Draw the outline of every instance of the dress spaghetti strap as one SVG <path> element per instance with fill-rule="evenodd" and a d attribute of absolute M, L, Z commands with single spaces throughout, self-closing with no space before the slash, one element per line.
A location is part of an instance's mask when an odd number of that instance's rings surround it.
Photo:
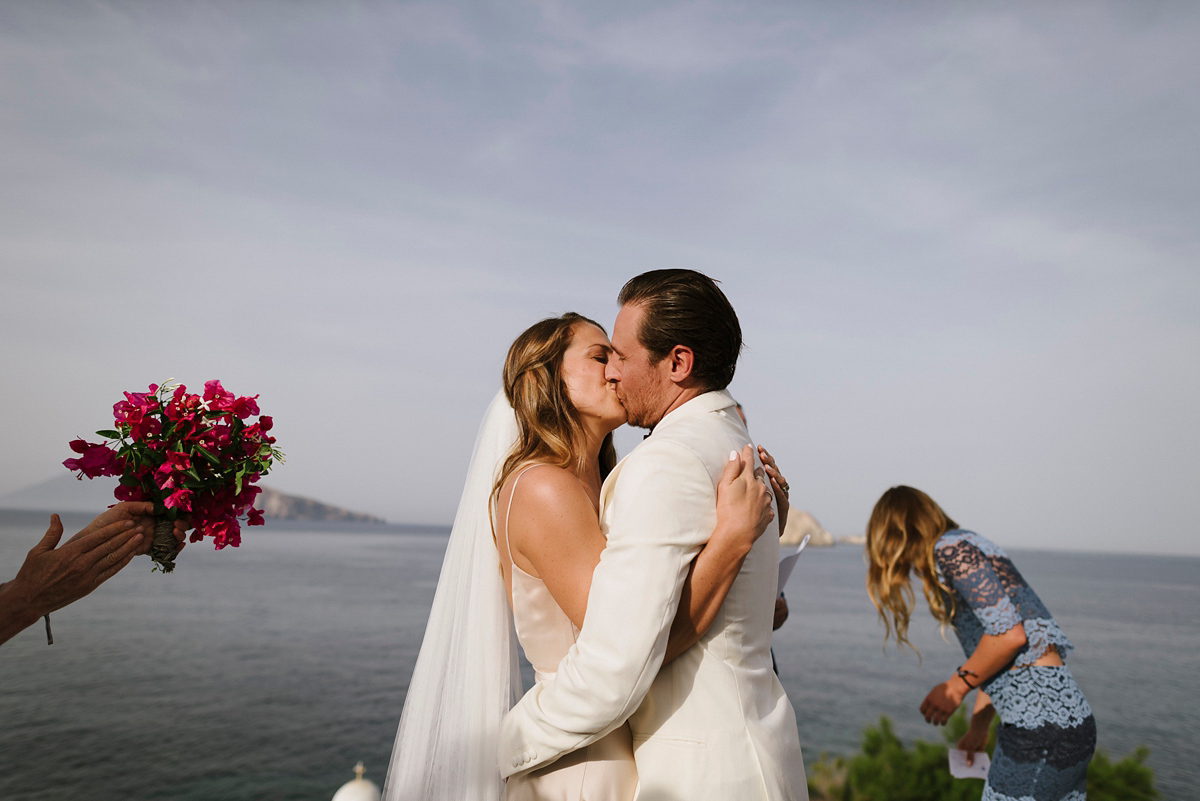
<path fill-rule="evenodd" d="M 505 537 L 506 549 L 510 565 L 516 567 L 511 552 L 511 540 L 509 534 L 509 520 L 511 513 L 511 507 L 519 481 L 523 475 L 531 469 L 538 466 L 542 466 L 541 463 L 534 463 L 526 466 L 519 472 L 514 480 L 510 491 L 508 505 L 506 509 L 504 529 L 505 531 Z"/>

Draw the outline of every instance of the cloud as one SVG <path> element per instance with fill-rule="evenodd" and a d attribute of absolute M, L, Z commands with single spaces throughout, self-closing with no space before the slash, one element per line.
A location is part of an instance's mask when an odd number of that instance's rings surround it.
<path fill-rule="evenodd" d="M 0 466 L 0 493 L 52 475 L 66 440 L 97 428 L 120 391 L 171 376 L 194 384 L 216 376 L 241 392 L 261 392 L 289 456 L 279 487 L 407 522 L 449 521 L 479 414 L 491 396 L 508 342 L 536 318 L 573 309 L 609 322 L 622 281 L 646 268 L 687 265 L 717 276 L 741 313 L 750 346 L 734 387 L 759 435 L 791 469 L 813 513 L 839 534 L 860 529 L 878 491 L 903 479 L 921 485 L 1004 542 L 1123 548 L 1131 525 L 1154 531 L 1145 547 L 1193 551 L 1197 383 L 1188 366 L 1200 358 L 1196 180 L 1198 12 L 1190 4 L 972 7 L 937 4 L 345 4 L 97 3 L 83 7 L 11 2 L 0 9 L 0 368 L 7 376 L 0 400 L 18 426 Z"/>

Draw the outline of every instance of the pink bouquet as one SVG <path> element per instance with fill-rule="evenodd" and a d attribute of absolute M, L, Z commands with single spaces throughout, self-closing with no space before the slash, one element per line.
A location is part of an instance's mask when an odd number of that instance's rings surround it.
<path fill-rule="evenodd" d="M 193 526 L 192 543 L 211 536 L 217 549 L 241 544 L 239 517 L 245 515 L 248 525 L 263 525 L 263 513 L 252 506 L 261 489 L 254 484 L 284 457 L 269 434 L 273 418 L 264 415 L 251 424 L 248 419 L 260 415 L 256 397 L 236 397 L 214 380 L 206 382 L 203 396 L 187 393 L 185 385 L 150 385 L 147 393 L 124 393 L 126 398 L 113 406 L 116 429 L 95 432 L 108 441 L 96 445 L 77 438 L 69 445 L 79 456 L 62 463 L 81 477 L 120 476 L 120 483 L 114 493 L 119 501 L 154 501 L 156 522 L 151 557 L 165 573 L 173 570 L 177 544 L 173 531 L 174 521 L 184 515 Z"/>

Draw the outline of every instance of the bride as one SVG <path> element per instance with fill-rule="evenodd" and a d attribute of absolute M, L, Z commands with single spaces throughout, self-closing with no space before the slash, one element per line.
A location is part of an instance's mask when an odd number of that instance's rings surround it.
<path fill-rule="evenodd" d="M 601 484 L 616 462 L 611 433 L 627 419 L 604 370 L 613 349 L 602 327 L 581 315 L 570 313 L 538 322 L 519 336 L 510 348 L 503 372 L 503 387 L 484 415 L 448 545 L 424 640 L 408 690 L 383 794 L 386 801 L 535 801 L 628 801 L 636 796 L 637 779 L 629 730 L 624 724 L 596 742 L 537 771 L 502 782 L 497 765 L 497 734 L 501 720 L 521 692 L 515 643 L 518 639 L 540 682 L 550 679 L 583 626 L 592 574 L 606 544 L 597 519 Z M 769 491 L 754 475 L 750 446 L 739 456 L 733 453 L 717 488 L 717 523 L 708 544 L 693 563 L 668 640 L 666 662 L 696 643 L 712 623 L 740 567 L 742 557 L 772 520 Z"/>

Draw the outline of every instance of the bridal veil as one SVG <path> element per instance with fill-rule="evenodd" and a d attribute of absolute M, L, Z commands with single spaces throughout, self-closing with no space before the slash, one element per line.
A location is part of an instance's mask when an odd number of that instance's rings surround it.
<path fill-rule="evenodd" d="M 489 405 L 478 433 L 460 502 L 447 547 L 427 626 L 407 694 L 383 792 L 383 801 L 497 801 L 503 793 L 496 752 L 500 722 L 517 698 L 520 687 L 515 636 L 490 522 L 489 496 L 501 465 L 517 439 L 517 426 L 511 406 L 501 391 Z"/>

